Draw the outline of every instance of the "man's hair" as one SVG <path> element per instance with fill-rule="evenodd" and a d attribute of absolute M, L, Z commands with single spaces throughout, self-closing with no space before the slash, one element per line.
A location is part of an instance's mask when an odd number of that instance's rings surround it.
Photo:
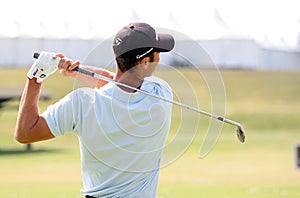
<path fill-rule="evenodd" d="M 136 66 L 141 59 L 142 58 L 138 58 L 138 55 L 145 54 L 145 52 L 148 52 L 150 48 L 138 48 L 140 49 L 135 49 L 127 52 L 117 57 L 116 58 L 116 62 L 119 69 L 123 72 L 125 72 Z M 152 51 L 141 57 L 143 58 L 150 57 L 150 62 L 153 62 L 154 60 L 154 52 Z"/>

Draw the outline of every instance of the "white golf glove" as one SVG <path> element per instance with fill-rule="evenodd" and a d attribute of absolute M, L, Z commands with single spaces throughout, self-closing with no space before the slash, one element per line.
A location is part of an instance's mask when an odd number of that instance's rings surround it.
<path fill-rule="evenodd" d="M 42 51 L 39 56 L 38 58 L 33 64 L 27 74 L 27 76 L 29 79 L 36 78 L 36 82 L 38 83 L 42 83 L 44 79 L 52 74 L 58 69 L 58 66 L 60 59 L 58 56 L 56 59 L 52 58 L 54 54 L 53 52 L 48 52 Z"/>

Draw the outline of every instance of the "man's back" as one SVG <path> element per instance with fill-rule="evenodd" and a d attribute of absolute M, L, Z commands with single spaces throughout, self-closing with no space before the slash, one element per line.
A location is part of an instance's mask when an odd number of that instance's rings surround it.
<path fill-rule="evenodd" d="M 155 98 L 138 92 L 130 93 L 124 91 L 114 84 L 108 84 L 99 90 L 93 89 L 81 89 L 77 90 L 71 95 L 73 116 L 73 132 L 79 136 L 80 142 L 83 180 L 84 186 L 83 195 L 103 196 L 130 197 L 140 196 L 147 197 L 155 197 L 161 156 L 167 134 L 170 128 L 171 116 L 171 105 Z M 164 82 L 154 77 L 150 77 L 145 79 L 141 89 L 166 98 L 172 99 L 172 93 L 170 87 Z M 51 117 L 46 116 L 48 123 L 52 123 Z M 65 110 L 62 108 L 60 113 L 64 114 Z"/>

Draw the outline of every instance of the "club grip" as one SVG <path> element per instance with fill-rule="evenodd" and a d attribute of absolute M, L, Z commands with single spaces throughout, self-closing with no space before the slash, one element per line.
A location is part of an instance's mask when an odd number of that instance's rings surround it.
<path fill-rule="evenodd" d="M 34 52 L 33 57 L 33 58 L 38 59 L 38 58 L 40 54 L 39 52 Z"/>
<path fill-rule="evenodd" d="M 73 71 L 77 71 L 83 74 L 88 75 L 94 77 L 95 75 L 95 73 L 81 68 L 79 67 L 77 67 L 73 69 Z"/>

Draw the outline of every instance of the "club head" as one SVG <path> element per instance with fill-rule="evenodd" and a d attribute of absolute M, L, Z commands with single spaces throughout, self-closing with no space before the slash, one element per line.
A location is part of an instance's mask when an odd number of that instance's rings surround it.
<path fill-rule="evenodd" d="M 245 134 L 245 130 L 244 130 L 243 126 L 238 126 L 237 131 L 236 129 L 237 133 L 237 136 L 240 142 L 243 143 L 245 142 L 245 138 L 246 138 Z"/>

